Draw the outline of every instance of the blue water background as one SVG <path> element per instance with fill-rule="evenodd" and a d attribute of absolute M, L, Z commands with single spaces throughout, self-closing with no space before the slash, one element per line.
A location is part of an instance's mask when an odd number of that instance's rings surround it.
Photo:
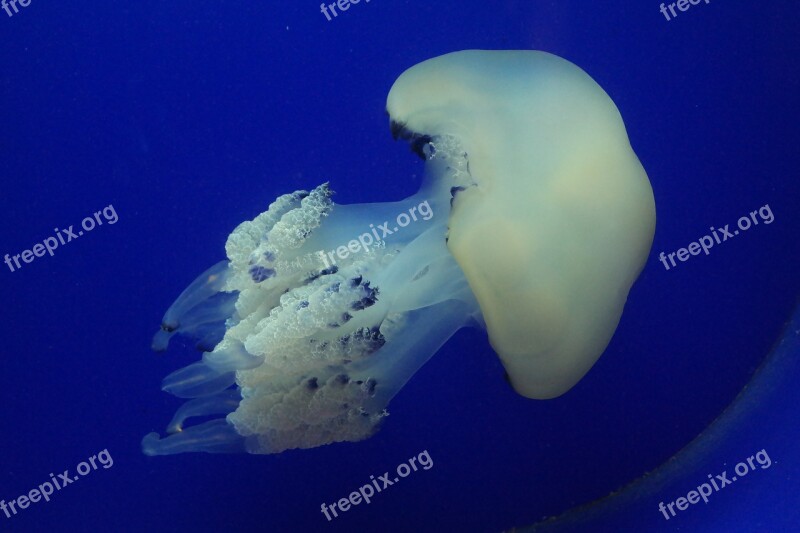
<path fill-rule="evenodd" d="M 703 3 L 667 23 L 654 1 L 370 1 L 327 23 L 316 2 L 50 2 L 35 0 L 12 18 L 0 11 L 0 254 L 16 254 L 112 203 L 120 219 L 115 225 L 104 225 L 13 273 L 0 263 L 1 338 L 0 395 L 0 499 L 10 500 L 106 448 L 115 466 L 95 472 L 9 519 L 0 513 L 1 531 L 493 531 L 531 523 L 606 494 L 665 461 L 708 425 L 736 395 L 768 352 L 800 295 L 798 103 L 800 79 L 795 5 L 788 1 Z M 366 441 L 267 456 L 190 454 L 150 458 L 140 452 L 141 436 L 165 427 L 180 401 L 160 391 L 162 376 L 197 359 L 189 344 L 157 356 L 148 347 L 165 309 L 199 272 L 223 258 L 225 237 L 238 223 L 262 212 L 277 195 L 330 181 L 338 203 L 394 201 L 417 191 L 424 167 L 403 144 L 392 141 L 383 105 L 391 84 L 403 70 L 427 58 L 466 48 L 547 50 L 583 67 L 614 98 L 655 191 L 658 219 L 653 252 L 631 294 L 619 328 L 605 354 L 576 389 L 555 401 L 529 401 L 512 392 L 482 331 L 462 330 L 421 370 L 388 407 L 391 413 L 380 433 Z M 428 450 L 435 467 L 418 472 L 330 523 L 320 514 L 320 503 L 335 501 L 423 450 Z M 672 251 L 768 203 L 776 218 L 666 272 L 655 254 Z M 800 453 L 782 459 L 782 475 L 800 472 Z"/>

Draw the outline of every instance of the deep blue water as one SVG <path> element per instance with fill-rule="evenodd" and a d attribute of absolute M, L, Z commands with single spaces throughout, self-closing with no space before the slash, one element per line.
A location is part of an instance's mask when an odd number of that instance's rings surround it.
<path fill-rule="evenodd" d="M 115 461 L 11 517 L 0 514 L 1 531 L 496 531 L 529 524 L 606 495 L 666 461 L 705 428 L 735 397 L 770 350 L 800 296 L 800 194 L 798 21 L 791 2 L 703 2 L 667 22 L 654 2 L 612 1 L 595 4 L 575 1 L 431 2 L 380 0 L 359 4 L 328 23 L 316 3 L 166 2 L 32 2 L 10 18 L 0 10 L 0 254 L 17 254 L 111 204 L 119 221 L 102 226 L 13 272 L 0 264 L 3 342 L 0 376 L 0 499 L 11 500 L 105 449 Z M 162 355 L 148 349 L 166 307 L 202 270 L 224 257 L 225 238 L 237 224 L 262 212 L 277 195 L 330 181 L 338 203 L 396 201 L 417 191 L 424 167 L 402 142 L 393 142 L 383 106 L 393 80 L 408 67 L 440 54 L 467 48 L 546 50 L 583 67 L 614 99 L 654 189 L 658 221 L 651 257 L 631 292 L 620 326 L 604 356 L 572 391 L 553 401 L 526 400 L 511 390 L 483 332 L 462 329 L 389 404 L 391 414 L 378 434 L 365 441 L 266 456 L 189 454 L 148 458 L 140 452 L 141 436 L 164 428 L 180 401 L 159 390 L 162 377 L 197 358 L 189 343 Z M 320 504 L 337 500 L 425 449 L 435 463 L 331 522 L 320 513 Z M 658 260 L 658 252 L 671 252 L 767 204 L 775 218 L 667 272 Z M 782 480 L 800 475 L 800 449 L 780 458 Z M 741 522 L 743 532 L 772 511 L 764 506 L 752 509 L 753 523 Z M 651 528 L 680 527 L 664 521 L 653 504 Z M 716 457 L 708 467 L 711 472 L 741 457 Z"/>

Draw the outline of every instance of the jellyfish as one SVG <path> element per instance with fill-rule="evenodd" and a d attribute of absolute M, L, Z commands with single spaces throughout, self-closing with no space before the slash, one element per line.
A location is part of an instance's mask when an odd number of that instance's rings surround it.
<path fill-rule="evenodd" d="M 194 451 L 268 453 L 364 439 L 374 434 L 386 416 L 388 403 L 439 348 L 461 327 L 484 328 L 514 390 L 528 399 L 554 399 L 574 386 L 604 352 L 618 324 L 630 289 L 649 255 L 655 227 L 655 205 L 648 176 L 631 147 L 620 113 L 605 91 L 581 68 L 546 52 L 466 50 L 430 59 L 408 69 L 395 82 L 386 99 L 392 134 L 425 160 L 425 176 L 418 194 L 397 202 L 337 205 L 329 184 L 280 196 L 264 212 L 234 229 L 225 245 L 227 258 L 201 274 L 168 309 L 152 346 L 164 350 L 176 333 L 197 340 L 203 359 L 166 376 L 162 389 L 188 401 L 177 410 L 163 438 L 152 432 L 142 440 L 144 454 L 159 455 Z"/>

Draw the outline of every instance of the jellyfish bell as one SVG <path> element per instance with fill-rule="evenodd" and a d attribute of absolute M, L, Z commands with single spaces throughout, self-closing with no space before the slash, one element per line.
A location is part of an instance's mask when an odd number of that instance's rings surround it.
<path fill-rule="evenodd" d="M 456 137 L 468 155 L 470 175 L 476 184 L 457 195 L 450 215 L 448 247 L 466 276 L 482 310 L 491 343 L 501 359 L 517 392 L 529 398 L 550 398 L 565 393 L 587 372 L 605 349 L 618 324 L 630 288 L 643 267 L 652 243 L 656 219 L 653 193 L 647 175 L 631 147 L 619 111 L 604 90 L 583 70 L 559 57 L 540 51 L 493 51 L 471 50 L 448 54 L 418 64 L 401 75 L 389 93 L 387 105 L 391 118 L 415 135 Z"/>
<path fill-rule="evenodd" d="M 393 132 L 426 159 L 426 177 L 418 194 L 396 203 L 335 205 L 328 185 L 281 196 L 264 213 L 234 229 L 226 244 L 227 259 L 200 275 L 168 310 L 153 347 L 164 350 L 173 334 L 199 338 L 203 358 L 165 378 L 164 390 L 187 399 L 169 425 L 165 439 L 153 432 L 142 440 L 143 452 L 152 455 L 191 451 L 272 453 L 370 437 L 384 419 L 389 401 L 450 336 L 464 326 L 485 327 L 516 391 L 530 398 L 549 398 L 564 393 L 584 375 L 605 349 L 618 323 L 628 293 L 649 252 L 655 224 L 654 202 L 647 176 L 631 148 L 621 118 L 612 101 L 590 77 L 571 63 L 546 53 L 529 51 L 463 51 L 435 58 L 410 68 L 395 82 L 386 101 Z M 225 417 L 187 426 L 190 417 Z"/>

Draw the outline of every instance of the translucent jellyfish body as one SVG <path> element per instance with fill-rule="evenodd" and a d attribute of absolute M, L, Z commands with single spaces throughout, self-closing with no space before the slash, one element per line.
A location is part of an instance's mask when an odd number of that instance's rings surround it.
<path fill-rule="evenodd" d="M 418 194 L 397 203 L 336 205 L 327 184 L 279 197 L 259 216 L 236 227 L 226 243 L 227 259 L 204 272 L 169 308 L 152 346 L 164 350 L 173 334 L 193 336 L 204 353 L 201 360 L 166 377 L 162 388 L 178 397 L 189 398 L 169 424 L 165 439 L 152 432 L 141 442 L 145 453 L 155 455 L 190 451 L 272 453 L 370 437 L 384 418 L 389 401 L 424 363 L 462 326 L 484 327 L 517 392 L 531 398 L 552 398 L 571 388 L 602 354 L 617 326 L 627 295 L 649 252 L 655 225 L 655 208 L 648 178 L 631 148 L 619 113 L 607 94 L 580 68 L 556 56 L 536 51 L 463 51 L 435 58 L 410 68 L 393 84 L 387 103 L 394 135 L 407 140 L 426 161 L 426 178 Z M 186 419 L 202 416 L 207 421 L 186 426 Z"/>

